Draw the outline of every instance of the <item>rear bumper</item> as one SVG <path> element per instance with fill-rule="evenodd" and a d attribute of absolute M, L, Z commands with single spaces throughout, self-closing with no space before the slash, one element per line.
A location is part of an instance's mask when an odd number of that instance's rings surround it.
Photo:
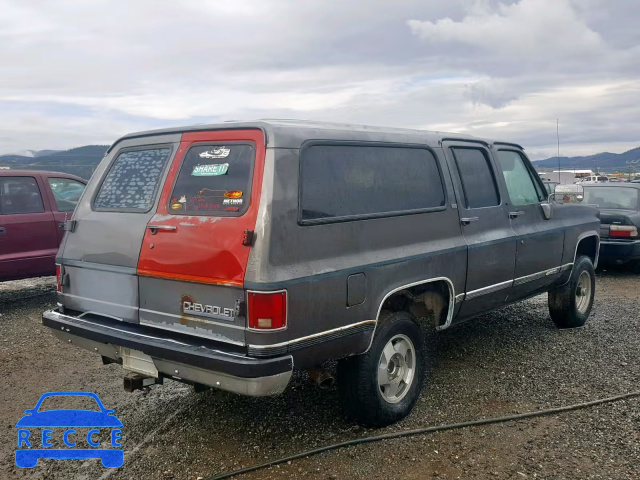
<path fill-rule="evenodd" d="M 603 263 L 625 263 L 632 260 L 640 260 L 640 240 L 632 241 L 618 241 L 601 239 L 600 244 L 600 261 Z"/>
<path fill-rule="evenodd" d="M 266 359 L 257 359 L 238 353 L 223 352 L 202 344 L 199 338 L 186 339 L 184 335 L 174 339 L 151 331 L 129 323 L 89 320 L 64 314 L 55 310 L 44 312 L 42 319 L 43 325 L 50 327 L 55 335 L 62 340 L 92 351 L 118 362 L 122 361 L 122 349 L 134 349 L 150 356 L 159 374 L 167 377 L 199 383 L 237 393 L 253 396 L 274 395 L 283 392 L 292 375 L 293 360 L 290 355 Z"/>

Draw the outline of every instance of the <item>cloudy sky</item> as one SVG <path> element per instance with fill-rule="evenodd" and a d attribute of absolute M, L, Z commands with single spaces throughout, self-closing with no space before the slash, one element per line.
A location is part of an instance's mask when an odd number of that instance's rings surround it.
<path fill-rule="evenodd" d="M 512 140 L 523 144 L 534 160 L 555 154 L 556 118 L 560 118 L 561 152 L 564 156 L 606 151 L 621 152 L 640 145 L 640 7 L 637 0 L 476 0 L 196 0 L 0 0 L 0 154 L 29 149 L 67 148 L 90 143 L 108 144 L 122 134 L 138 130 L 235 119 L 299 118 L 442 130 Z"/>

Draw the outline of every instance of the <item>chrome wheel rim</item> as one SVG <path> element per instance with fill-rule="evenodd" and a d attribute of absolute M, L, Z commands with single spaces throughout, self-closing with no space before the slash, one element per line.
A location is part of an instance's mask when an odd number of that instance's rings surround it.
<path fill-rule="evenodd" d="M 398 403 L 406 396 L 412 384 L 415 372 L 416 360 L 415 349 L 413 344 L 407 336 L 400 334 L 391 338 L 382 351 L 379 362 L 377 377 L 378 388 L 383 399 L 389 403 Z"/>
<path fill-rule="evenodd" d="M 590 302 L 592 287 L 591 277 L 587 271 L 583 271 L 578 279 L 575 296 L 576 300 L 576 308 L 580 314 L 585 314 L 588 308 Z"/>

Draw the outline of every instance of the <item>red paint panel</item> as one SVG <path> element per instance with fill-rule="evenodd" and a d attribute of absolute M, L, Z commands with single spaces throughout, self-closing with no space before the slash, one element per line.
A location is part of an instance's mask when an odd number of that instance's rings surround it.
<path fill-rule="evenodd" d="M 202 283 L 242 285 L 251 247 L 242 245 L 244 230 L 254 230 L 258 211 L 264 167 L 265 149 L 265 140 L 263 132 L 259 130 L 227 130 L 189 133 L 183 134 L 180 145 L 169 171 L 167 180 L 162 191 L 157 212 L 148 225 L 171 227 L 175 230 L 157 230 L 154 236 L 148 228 L 145 234 L 138 265 L 138 275 L 167 278 Z M 223 217 L 175 214 L 169 214 L 168 205 L 175 178 L 185 155 L 189 148 L 195 144 L 201 143 L 244 141 L 254 143 L 256 154 L 254 165 L 250 203 L 247 212 L 239 217 Z"/>

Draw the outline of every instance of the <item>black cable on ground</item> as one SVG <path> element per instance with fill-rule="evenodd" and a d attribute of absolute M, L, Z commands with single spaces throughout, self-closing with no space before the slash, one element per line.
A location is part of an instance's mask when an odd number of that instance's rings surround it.
<path fill-rule="evenodd" d="M 295 460 L 319 454 L 328 451 L 351 446 L 385 440 L 457 429 L 469 427 L 501 423 L 544 416 L 587 408 L 598 405 L 615 402 L 640 396 L 640 390 L 629 393 L 588 402 L 533 412 L 502 417 L 485 419 L 445 425 L 415 429 L 350 440 L 343 442 L 329 445 L 278 459 L 262 464 L 210 477 L 206 480 L 221 480 L 263 469 Z"/>

